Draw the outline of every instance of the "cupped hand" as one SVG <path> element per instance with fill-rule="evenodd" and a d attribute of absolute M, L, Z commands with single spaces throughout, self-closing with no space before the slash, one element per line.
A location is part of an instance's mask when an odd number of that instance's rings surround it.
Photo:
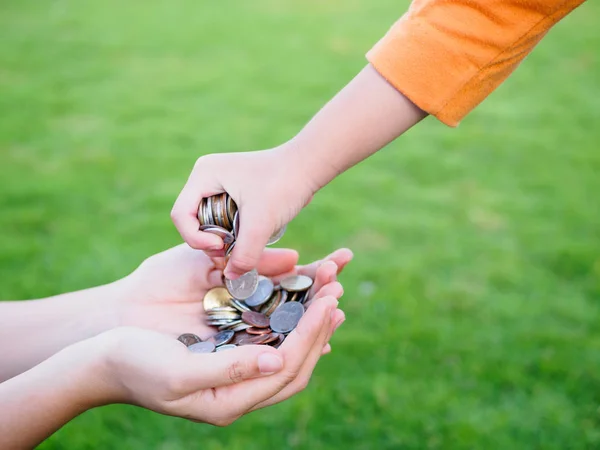
<path fill-rule="evenodd" d="M 338 300 L 325 292 L 333 287 L 327 284 L 315 294 L 315 299 L 300 321 L 296 329 L 290 333 L 279 349 L 266 346 L 249 345 L 221 352 L 206 354 L 194 354 L 172 337 L 152 331 L 126 327 L 112 330 L 80 344 L 81 351 L 88 354 L 90 344 L 102 348 L 104 363 L 96 374 L 103 382 L 96 384 L 106 390 L 102 394 L 94 393 L 103 403 L 122 402 L 138 405 L 161 413 L 221 426 L 227 425 L 248 412 L 282 401 L 304 389 L 325 346 L 334 331 L 343 321 L 343 313 L 337 309 Z"/>
<path fill-rule="evenodd" d="M 203 299 L 207 291 L 214 287 L 222 285 L 222 259 L 212 259 L 202 252 L 183 244 L 148 258 L 130 275 L 122 280 L 122 294 L 116 303 L 117 325 L 122 326 L 133 326 L 178 336 L 183 333 L 195 333 L 204 340 L 217 331 L 206 324 L 206 316 L 203 305 Z M 347 249 L 339 249 L 323 259 L 304 266 L 297 266 L 298 255 L 296 251 L 287 249 L 267 249 L 262 252 L 258 267 L 259 273 L 274 279 L 280 279 L 287 275 L 298 273 L 309 275 L 315 282 L 311 291 L 311 297 L 327 285 L 325 292 L 338 298 L 342 295 L 343 290 L 336 277 L 352 258 L 352 253 Z"/>
<path fill-rule="evenodd" d="M 225 273 L 228 278 L 234 278 L 248 271 L 258 267 L 262 252 L 270 236 L 293 219 L 310 201 L 318 188 L 317 184 L 311 181 L 310 171 L 302 170 L 300 162 L 292 160 L 292 153 L 285 145 L 274 149 L 254 152 L 206 155 L 198 159 L 188 180 L 175 203 L 171 215 L 174 223 L 183 238 L 191 247 L 207 251 L 214 251 L 223 248 L 223 243 L 220 238 L 212 234 L 199 231 L 198 210 L 202 198 L 226 192 L 233 198 L 239 209 L 240 227 L 236 242 Z"/>

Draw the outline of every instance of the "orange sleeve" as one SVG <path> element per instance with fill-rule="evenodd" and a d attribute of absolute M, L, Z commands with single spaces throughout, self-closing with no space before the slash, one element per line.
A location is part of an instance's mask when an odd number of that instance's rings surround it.
<path fill-rule="evenodd" d="M 552 26 L 586 0 L 414 0 L 409 10 L 367 54 L 367 59 L 381 75 L 419 107 L 448 125 L 455 126 L 509 76 Z"/>

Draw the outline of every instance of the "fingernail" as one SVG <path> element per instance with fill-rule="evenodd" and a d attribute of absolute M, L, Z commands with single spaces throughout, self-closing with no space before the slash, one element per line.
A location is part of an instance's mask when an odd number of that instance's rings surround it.
<path fill-rule="evenodd" d="M 235 280 L 240 277 L 239 276 L 238 274 L 233 272 L 234 271 L 228 270 L 226 269 L 224 272 L 225 277 L 230 280 Z"/>
<path fill-rule="evenodd" d="M 268 375 L 273 374 L 279 371 L 283 368 L 283 362 L 281 358 L 271 353 L 264 353 L 258 356 L 258 364 L 259 370 L 262 375 Z"/>

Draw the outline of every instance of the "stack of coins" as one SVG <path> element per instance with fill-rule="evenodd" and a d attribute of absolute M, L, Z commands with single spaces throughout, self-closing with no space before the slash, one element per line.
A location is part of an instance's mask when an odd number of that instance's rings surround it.
<path fill-rule="evenodd" d="M 309 291 L 313 281 L 309 276 L 297 275 L 285 278 L 276 286 L 270 278 L 260 276 L 254 293 L 246 299 L 233 298 L 225 287 L 216 287 L 207 292 L 204 298 L 204 308 L 207 315 L 207 324 L 218 327 L 219 332 L 205 341 L 190 333 L 182 334 L 178 339 L 194 353 L 210 353 L 214 351 L 221 351 L 239 346 L 255 344 L 266 344 L 279 347 L 290 332 L 294 330 L 304 313 Z"/>
<path fill-rule="evenodd" d="M 203 198 L 200 204 L 198 212 L 198 217 L 201 231 L 208 232 L 215 234 L 222 238 L 224 242 L 225 257 L 228 258 L 235 246 L 240 227 L 238 209 L 234 200 L 226 193 L 222 193 L 211 197 Z M 259 276 L 256 270 L 252 270 L 235 280 L 226 280 L 226 288 L 233 297 L 244 300 L 253 295 L 258 287 Z M 267 245 L 271 245 L 279 241 L 286 231 L 286 225 L 273 234 L 269 239 Z"/>

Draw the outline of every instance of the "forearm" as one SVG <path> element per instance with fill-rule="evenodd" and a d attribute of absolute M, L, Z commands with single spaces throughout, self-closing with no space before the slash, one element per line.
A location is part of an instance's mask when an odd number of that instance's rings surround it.
<path fill-rule="evenodd" d="M 330 102 L 324 106 L 304 128 L 282 151 L 289 152 L 294 161 L 309 172 L 318 190 L 338 175 L 374 153 L 393 140 L 424 118 L 426 114 L 386 81 L 372 66 L 368 65 L 343 89 Z"/>
<path fill-rule="evenodd" d="M 84 355 L 72 348 L 68 348 L 30 370 L 5 382 L 0 385 L 0 448 L 14 450 L 33 448 L 69 421 L 86 410 L 104 403 L 101 398 L 105 393 L 100 367 L 91 361 L 98 356 Z"/>
<path fill-rule="evenodd" d="M 116 284 L 107 285 L 39 300 L 8 302 L 0 302 L 0 382 L 10 378 L 29 369 L 69 345 L 100 333 L 114 326 L 114 305 L 117 300 L 118 292 Z"/>

